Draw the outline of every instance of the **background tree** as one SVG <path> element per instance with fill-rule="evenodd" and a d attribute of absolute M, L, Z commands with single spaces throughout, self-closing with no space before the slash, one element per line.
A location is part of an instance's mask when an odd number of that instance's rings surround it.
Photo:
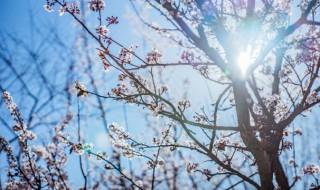
<path fill-rule="evenodd" d="M 151 44 L 144 47 L 152 50 L 144 54 L 140 47 L 123 45 L 119 40 L 120 36 L 111 32 L 120 26 L 117 15 L 108 15 L 108 8 L 103 0 L 93 0 L 79 3 L 52 0 L 45 3 L 45 9 L 50 12 L 59 9 L 60 15 L 69 14 L 82 28 L 87 33 L 82 35 L 83 45 L 74 52 L 90 52 L 89 44 L 93 44 L 104 70 L 118 74 L 117 83 L 114 87 L 98 85 L 96 76 L 90 56 L 76 53 L 76 59 L 89 65 L 82 73 L 89 73 L 82 81 L 90 81 L 90 87 L 80 83 L 80 77 L 74 84 L 77 94 L 77 115 L 78 139 L 68 139 L 63 133 L 64 125 L 56 127 L 53 141 L 57 147 L 64 146 L 70 147 L 70 152 L 81 154 L 85 152 L 105 162 L 104 171 L 99 171 L 99 164 L 89 164 L 97 170 L 91 175 L 80 159 L 80 167 L 84 183 L 83 188 L 96 188 L 104 186 L 111 188 L 134 188 L 143 189 L 166 188 L 175 189 L 188 185 L 196 189 L 205 187 L 231 189 L 241 184 L 244 188 L 269 189 L 288 189 L 298 187 L 297 183 L 301 178 L 300 173 L 306 175 L 303 181 L 315 189 L 319 189 L 318 179 L 319 165 L 306 163 L 302 167 L 296 162 L 295 135 L 302 135 L 302 130 L 295 128 L 293 123 L 299 116 L 303 116 L 320 102 L 319 91 L 319 24 L 316 13 L 319 5 L 318 0 L 306 1 L 278 1 L 232 0 L 228 1 L 194 0 L 161 0 L 132 2 L 132 7 L 139 21 L 149 28 L 148 33 L 140 32 Z M 23 179 L 24 185 L 39 189 L 48 185 L 53 188 L 70 188 L 66 177 L 59 172 L 60 167 L 56 166 L 56 171 L 51 180 L 46 179 L 46 175 L 55 157 L 43 156 L 46 148 L 29 150 L 26 141 L 34 139 L 32 133 L 29 133 L 9 93 L 5 91 L 4 99 L 16 122 L 14 129 L 18 134 L 20 149 L 28 159 L 22 163 L 26 170 L 16 161 L 8 142 L 2 137 L 2 146 L 8 156 L 9 166 L 18 172 L 13 176 L 9 169 L 8 178 L 11 184 L 17 185 L 17 178 Z M 96 153 L 81 135 L 81 123 L 89 120 L 81 115 L 80 102 L 94 97 L 99 106 L 100 118 L 113 147 L 106 152 Z M 146 130 L 140 139 L 134 129 L 130 135 L 125 128 L 118 124 L 107 122 L 103 105 L 108 99 L 126 104 L 137 105 L 129 110 L 148 110 L 154 118 L 148 121 L 146 127 L 135 126 L 135 130 Z M 171 76 L 172 72 L 180 73 L 187 72 L 198 72 L 204 80 L 209 93 L 206 97 L 203 91 L 192 93 L 195 87 L 185 88 L 189 83 L 179 76 Z M 96 27 L 92 27 L 86 22 L 85 5 L 98 18 Z M 47 170 L 35 169 L 38 158 L 46 160 Z M 56 147 L 55 151 L 64 159 L 65 152 Z M 316 129 L 312 125 L 304 127 L 305 131 L 312 132 Z M 146 6 L 153 15 L 149 18 L 144 15 Z M 149 31 L 154 31 L 161 37 L 153 38 Z M 165 50 L 160 44 L 159 38 L 166 44 Z M 130 167 L 130 172 L 125 172 L 122 167 Z M 67 117 L 63 124 L 70 122 L 71 118 Z M 133 161 L 124 162 L 123 156 Z M 117 170 L 117 176 L 108 170 Z M 288 163 L 284 158 L 293 156 Z M 98 89 L 102 89 L 108 93 L 101 93 Z M 304 151 L 299 145 L 299 153 Z M 319 152 L 315 152 L 315 157 L 319 156 Z M 149 21 L 158 20 L 157 24 Z M 209 101 L 202 99 L 209 96 Z M 198 85 L 198 81 L 190 81 Z M 33 160 L 32 154 L 37 155 Z"/>

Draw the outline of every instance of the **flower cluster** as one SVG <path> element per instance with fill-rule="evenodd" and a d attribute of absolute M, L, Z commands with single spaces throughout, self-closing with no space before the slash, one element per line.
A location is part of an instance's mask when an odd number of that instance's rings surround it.
<path fill-rule="evenodd" d="M 195 61 L 195 57 L 194 53 L 188 50 L 184 51 L 183 50 L 181 57 L 181 59 L 183 62 L 192 63 Z"/>
<path fill-rule="evenodd" d="M 320 99 L 320 97 L 317 92 L 313 91 L 315 92 L 313 92 L 307 97 L 306 102 L 306 103 L 311 104 L 319 101 Z"/>
<path fill-rule="evenodd" d="M 293 143 L 288 141 L 284 141 L 282 145 L 282 149 L 284 150 L 288 150 L 292 149 L 293 145 Z"/>
<path fill-rule="evenodd" d="M 190 25 L 194 27 L 196 27 L 200 24 L 202 19 L 203 19 L 203 16 L 199 9 L 192 7 L 189 11 L 189 13 L 191 17 L 191 19 L 189 21 Z"/>
<path fill-rule="evenodd" d="M 298 167 L 298 166 L 293 158 L 290 158 L 292 159 L 288 159 L 290 160 L 288 161 L 290 165 L 294 167 Z"/>
<path fill-rule="evenodd" d="M 75 89 L 79 91 L 78 92 L 77 97 L 84 97 L 88 96 L 88 92 L 86 88 L 82 83 L 75 81 L 74 84 Z"/>
<path fill-rule="evenodd" d="M 219 139 L 219 140 L 215 145 L 216 149 L 221 151 L 225 151 L 225 149 L 228 142 L 229 144 L 229 141 L 223 138 Z"/>
<path fill-rule="evenodd" d="M 118 56 L 121 63 L 123 64 L 130 63 L 132 59 L 133 47 L 129 47 L 128 49 L 126 48 L 122 48 L 119 53 L 119 56 Z"/>
<path fill-rule="evenodd" d="M 108 23 L 108 25 L 117 24 L 119 23 L 118 18 L 119 17 L 110 16 L 112 17 L 107 17 L 106 20 Z"/>
<path fill-rule="evenodd" d="M 148 165 L 147 169 L 150 170 L 154 169 L 156 166 L 160 166 L 160 167 L 164 165 L 164 160 L 160 158 L 159 157 L 157 161 L 149 160 L 147 162 L 147 167 Z"/>
<path fill-rule="evenodd" d="M 178 102 L 178 108 L 183 111 L 187 108 L 191 106 L 191 101 L 187 99 L 184 99 Z"/>
<path fill-rule="evenodd" d="M 142 75 L 135 72 L 132 72 L 131 75 L 133 76 L 130 81 L 130 86 L 134 88 L 138 94 L 140 94 L 145 93 L 149 86 L 148 87 L 148 83 L 146 79 Z"/>
<path fill-rule="evenodd" d="M 170 151 L 172 151 L 176 150 L 179 145 L 174 138 L 173 133 L 171 129 L 171 128 L 176 126 L 177 125 L 173 122 L 171 122 L 167 124 L 167 128 L 163 129 L 161 133 L 163 138 L 153 137 L 152 142 L 154 145 L 159 146 L 165 146 L 169 147 Z"/>
<path fill-rule="evenodd" d="M 73 143 L 72 146 L 72 151 L 80 155 L 81 155 L 85 152 L 86 152 L 90 153 L 93 148 L 94 148 L 92 143 L 88 143 L 84 144 L 80 142 L 78 143 Z"/>
<path fill-rule="evenodd" d="M 307 9 L 308 5 L 308 0 L 302 0 L 300 4 L 299 3 L 299 8 L 300 6 L 301 11 L 305 11 Z"/>
<path fill-rule="evenodd" d="M 211 170 L 207 169 L 204 169 L 203 172 L 203 174 L 207 175 L 211 174 Z"/>
<path fill-rule="evenodd" d="M 12 148 L 8 141 L 1 136 L 0 137 L 0 148 L 2 151 L 3 149 L 6 154 L 7 158 L 8 165 L 9 163 L 8 170 L 8 176 L 14 176 L 14 174 L 16 174 L 15 170 L 18 165 L 16 157 L 14 156 Z M 10 187 L 10 184 L 6 185 L 8 186 L 9 185 Z"/>
<path fill-rule="evenodd" d="M 104 72 L 108 72 L 109 71 L 111 66 L 107 60 L 105 54 L 105 52 L 101 51 L 99 51 L 98 55 L 100 59 L 104 66 L 103 69 Z"/>
<path fill-rule="evenodd" d="M 89 10 L 98 12 L 99 11 L 103 10 L 105 7 L 105 2 L 102 0 L 91 0 L 88 2 L 88 6 Z"/>
<path fill-rule="evenodd" d="M 117 87 L 112 88 L 111 91 L 114 95 L 119 96 L 117 97 L 124 95 L 127 91 L 128 93 L 128 89 L 126 85 L 124 84 L 117 84 Z"/>
<path fill-rule="evenodd" d="M 275 94 L 272 95 L 268 97 L 269 98 L 264 99 L 264 103 L 268 109 L 275 109 L 274 116 L 279 120 L 284 119 L 288 114 L 288 108 L 287 104 L 283 101 L 279 95 Z"/>
<path fill-rule="evenodd" d="M 17 106 L 16 105 L 13 100 L 12 96 L 11 95 L 8 91 L 4 91 L 3 94 L 3 98 L 6 104 L 7 108 L 11 113 L 11 115 L 15 115 L 15 114 L 18 110 Z"/>
<path fill-rule="evenodd" d="M 203 114 L 196 114 L 198 115 L 194 115 L 193 117 L 195 120 L 195 122 L 202 124 L 204 124 L 207 119 L 207 117 Z"/>
<path fill-rule="evenodd" d="M 138 155 L 139 154 L 135 152 L 133 147 L 128 144 L 128 139 L 129 141 L 130 137 L 129 133 L 126 133 L 124 127 L 120 126 L 116 123 L 113 123 L 107 126 L 110 132 L 111 140 L 110 140 L 112 145 L 116 148 L 121 150 L 123 156 L 130 159 L 134 157 L 136 155 Z"/>
<path fill-rule="evenodd" d="M 109 29 L 105 26 L 95 26 L 95 29 L 97 33 L 101 36 L 105 38 L 106 36 L 110 34 L 110 33 Z"/>
<path fill-rule="evenodd" d="M 61 16 L 66 12 L 68 12 L 72 14 L 80 14 L 80 10 L 77 4 L 73 2 L 69 3 L 64 2 L 60 7 L 59 11 L 59 15 Z"/>
<path fill-rule="evenodd" d="M 125 80 L 128 76 L 124 74 L 120 74 L 119 76 L 118 74 L 118 79 L 120 82 L 124 82 Z"/>
<path fill-rule="evenodd" d="M 149 109 L 153 111 L 153 115 L 155 118 L 159 118 L 159 114 L 161 111 L 165 111 L 167 107 L 165 103 L 161 102 L 160 102 L 156 105 L 150 104 L 148 107 Z"/>
<path fill-rule="evenodd" d="M 65 12 L 69 12 L 71 14 L 80 14 L 80 10 L 77 3 L 73 2 L 69 2 L 69 3 L 63 1 L 61 4 L 61 5 L 58 12 L 61 17 Z M 47 0 L 46 4 L 44 5 L 44 9 L 48 12 L 52 12 L 55 11 L 51 8 L 54 6 L 55 6 L 56 2 L 54 1 Z"/>
<path fill-rule="evenodd" d="M 30 186 L 36 189 L 40 189 L 44 186 L 47 186 L 53 189 L 70 189 L 65 182 L 68 178 L 67 174 L 64 170 L 64 166 L 67 162 L 67 158 L 63 144 L 60 144 L 60 139 L 66 140 L 64 135 L 62 135 L 63 131 L 72 118 L 69 114 L 66 119 L 60 127 L 56 127 L 54 130 L 60 132 L 53 137 L 53 142 L 46 145 L 38 146 L 30 146 L 29 140 L 33 140 L 36 136 L 30 131 L 29 131 L 25 125 L 18 108 L 14 102 L 9 92 L 5 91 L 3 96 L 7 106 L 16 122 L 12 129 L 18 134 L 19 151 L 21 154 L 20 160 L 18 165 L 16 157 L 13 152 L 10 143 L 0 136 L 0 149 L 4 150 L 7 156 L 8 166 L 8 179 L 6 185 L 6 189 L 14 189 L 18 188 L 25 189 L 31 189 Z M 40 166 L 36 161 L 40 159 L 43 160 L 45 164 L 41 163 Z"/>
<path fill-rule="evenodd" d="M 299 129 L 295 129 L 292 133 L 295 135 L 302 135 L 302 129 L 298 128 Z"/>
<path fill-rule="evenodd" d="M 186 170 L 189 175 L 194 172 L 196 171 L 199 166 L 199 164 L 197 163 L 192 163 L 188 162 L 186 166 Z"/>
<path fill-rule="evenodd" d="M 23 119 L 21 118 L 21 114 L 11 95 L 8 91 L 4 91 L 3 93 L 3 97 L 4 101 L 6 104 L 7 108 L 11 113 L 11 115 L 16 123 L 15 124 L 12 128 L 13 130 L 18 136 L 20 142 L 24 143 L 28 140 L 32 140 L 36 139 L 36 136 L 32 131 L 28 130 L 25 124 Z"/>
<path fill-rule="evenodd" d="M 302 172 L 305 176 L 307 174 L 311 175 L 318 174 L 320 170 L 318 165 L 314 164 L 312 164 L 308 165 L 306 166 L 308 167 L 302 168 Z"/>
<path fill-rule="evenodd" d="M 152 51 L 147 54 L 146 60 L 148 64 L 154 64 L 158 63 L 160 59 L 162 56 L 161 52 L 155 48 L 153 48 Z"/>
<path fill-rule="evenodd" d="M 161 85 L 160 88 L 160 94 L 170 92 L 170 87 L 169 89 L 168 85 Z"/>
<path fill-rule="evenodd" d="M 55 5 L 55 2 L 51 2 L 48 0 L 47 1 L 45 5 L 44 4 L 44 9 L 48 12 L 50 12 L 48 13 L 55 11 L 51 8 Z"/>
<path fill-rule="evenodd" d="M 263 115 L 263 112 L 261 107 L 258 103 L 254 103 L 253 106 L 253 112 L 257 115 Z"/>
<path fill-rule="evenodd" d="M 188 140 L 184 142 L 186 143 L 185 144 L 186 146 L 191 148 L 192 149 L 198 148 L 197 147 L 197 145 L 194 141 Z"/>

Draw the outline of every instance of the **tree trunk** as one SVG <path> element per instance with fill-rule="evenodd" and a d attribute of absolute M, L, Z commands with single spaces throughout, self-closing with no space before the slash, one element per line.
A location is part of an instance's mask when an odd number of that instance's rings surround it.
<path fill-rule="evenodd" d="M 275 174 L 276 180 L 278 184 L 281 189 L 282 190 L 289 190 L 290 188 L 290 184 L 289 186 L 288 180 L 284 172 L 281 164 L 278 157 L 272 159 L 272 167 L 273 171 Z"/>
<path fill-rule="evenodd" d="M 261 187 L 262 190 L 273 190 L 274 188 L 273 182 L 273 177 L 272 166 L 268 158 L 268 154 L 264 151 L 258 151 L 256 152 L 252 152 L 256 160 L 259 174 L 260 179 Z"/>
<path fill-rule="evenodd" d="M 272 166 L 269 160 L 268 154 L 262 147 L 255 134 L 250 127 L 250 117 L 247 100 L 247 90 L 245 85 L 245 81 L 240 79 L 234 79 L 233 82 L 233 86 L 236 109 L 237 115 L 238 125 L 240 129 L 241 137 L 244 143 L 248 149 L 253 155 L 256 161 L 260 178 L 261 186 L 261 190 L 273 190 L 274 186 L 272 182 L 273 176 Z"/>

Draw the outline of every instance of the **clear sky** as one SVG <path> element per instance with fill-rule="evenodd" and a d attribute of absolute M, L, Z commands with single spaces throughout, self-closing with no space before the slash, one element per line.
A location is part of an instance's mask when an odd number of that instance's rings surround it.
<path fill-rule="evenodd" d="M 0 32 L 6 32 L 18 38 L 22 38 L 27 42 L 28 46 L 40 48 L 39 41 L 43 36 L 37 36 L 39 31 L 45 34 L 50 32 L 50 28 L 55 27 L 63 40 L 72 48 L 75 42 L 74 38 L 78 32 L 78 28 L 69 15 L 63 15 L 61 18 L 57 12 L 58 7 L 55 7 L 55 13 L 50 13 L 46 12 L 43 7 L 45 0 L 1 0 L 0 5 Z M 151 49 L 151 45 L 145 45 L 146 40 L 136 35 L 139 31 L 139 27 L 130 22 L 132 14 L 131 6 L 128 0 L 106 0 L 106 9 L 103 16 L 119 16 L 120 23 L 117 27 L 110 28 L 111 34 L 109 34 L 124 45 L 138 44 L 143 46 L 141 52 L 145 53 Z M 177 94 L 182 98 L 182 92 L 178 90 L 181 86 L 181 81 L 187 79 L 191 82 L 190 99 L 194 99 L 195 111 L 199 111 L 201 105 L 209 105 L 212 101 L 209 96 L 208 89 L 215 98 L 217 97 L 216 91 L 221 90 L 220 87 L 215 86 L 207 82 L 202 78 L 191 68 L 181 68 L 170 71 L 169 77 L 170 80 L 169 85 L 173 94 Z M 93 120 L 90 124 L 84 124 L 92 126 L 86 132 L 87 142 L 93 142 L 96 146 L 96 150 L 103 150 L 103 145 L 106 144 L 106 138 L 103 134 L 104 130 L 99 121 Z M 129 131 L 134 134 L 138 134 L 142 132 L 140 126 L 145 125 L 145 121 L 141 113 L 145 112 L 141 108 L 126 106 Z M 123 110 L 122 104 L 106 101 L 106 105 L 117 108 L 108 114 L 108 122 L 116 122 L 124 124 L 125 116 Z M 233 125 L 235 122 L 235 115 L 226 115 L 219 118 L 219 121 L 228 125 Z M 168 60 L 178 53 L 171 51 L 174 47 L 161 47 Z M 79 171 L 72 168 L 76 166 L 70 165 L 69 166 L 72 173 L 71 178 L 75 183 L 80 175 Z M 89 15 L 89 19 L 91 30 L 97 24 L 96 15 Z M 110 87 L 115 84 L 115 79 L 110 79 L 109 81 L 105 81 L 106 85 Z M 86 102 L 82 102 L 84 115 L 91 111 L 86 109 Z M 101 65 L 95 64 L 96 70 L 101 70 Z M 5 111 L 4 107 L 0 107 L 0 114 Z M 92 49 L 96 48 L 98 44 L 92 44 Z M 161 44 L 161 40 L 155 39 L 157 43 Z M 14 97 L 19 96 L 18 92 L 13 94 Z M 102 94 L 107 90 L 101 89 Z M 7 88 L 13 89 L 14 85 Z M 71 159 L 76 159 L 74 154 Z M 299 15 L 293 15 L 294 18 Z M 0 135 L 3 135 L 1 131 L 0 129 Z M 19 54 L 16 56 L 24 56 Z M 63 65 L 63 62 L 58 63 Z M 73 106 L 73 111 L 76 109 Z"/>

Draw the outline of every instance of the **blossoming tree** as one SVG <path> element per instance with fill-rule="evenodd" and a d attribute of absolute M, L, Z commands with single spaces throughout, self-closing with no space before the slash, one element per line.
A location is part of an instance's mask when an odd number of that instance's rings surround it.
<path fill-rule="evenodd" d="M 140 21 L 159 35 L 159 39 L 165 39 L 176 46 L 179 56 L 166 56 L 166 52 L 155 47 L 143 56 L 138 46 L 126 47 L 119 42 L 117 34 L 111 37 L 112 29 L 118 26 L 119 21 L 117 15 L 103 16 L 108 7 L 103 0 L 91 0 L 87 2 L 90 13 L 98 16 L 97 25 L 92 28 L 84 22 L 78 3 L 56 0 L 48 0 L 44 7 L 49 13 L 58 8 L 60 15 L 71 16 L 85 31 L 95 46 L 103 70 L 117 72 L 119 82 L 104 95 L 88 88 L 79 81 L 74 84 L 79 98 L 97 97 L 102 100 L 109 99 L 127 104 L 136 105 L 136 110 L 147 109 L 162 124 L 154 128 L 158 136 L 150 137 L 145 133 L 143 141 L 128 133 L 125 128 L 116 123 L 108 124 L 106 129 L 112 145 L 113 154 L 124 158 L 144 160 L 146 167 L 130 174 L 126 173 L 120 164 L 121 160 L 110 159 L 105 153 L 95 153 L 91 145 L 86 143 L 80 138 L 76 141 L 69 140 L 64 133 L 64 125 L 72 119 L 68 116 L 61 126 L 55 129 L 54 144 L 62 143 L 71 148 L 69 152 L 85 153 L 105 162 L 103 174 L 108 175 L 108 181 L 102 184 L 103 180 L 97 177 L 93 180 L 93 186 L 89 185 L 88 171 L 82 170 L 85 182 L 83 188 L 97 188 L 112 183 L 127 188 L 147 189 L 166 188 L 175 189 L 184 184 L 194 188 L 202 188 L 202 181 L 208 180 L 206 187 L 231 189 L 239 185 L 249 189 L 288 189 L 295 188 L 297 182 L 302 178 L 299 173 L 312 176 L 312 180 L 306 180 L 311 188 L 319 189 L 318 175 L 319 167 L 315 164 L 299 166 L 294 158 L 288 162 L 293 172 L 284 169 L 285 162 L 280 157 L 287 152 L 294 151 L 294 141 L 288 138 L 303 134 L 301 130 L 292 128 L 292 123 L 301 115 L 318 105 L 320 101 L 319 69 L 320 65 L 319 42 L 320 32 L 316 14 L 320 5 L 320 1 L 246 0 L 213 1 L 209 0 L 144 0 L 140 2 L 131 1 Z M 26 150 L 28 146 L 27 142 L 33 140 L 34 135 L 26 129 L 17 108 L 8 92 L 4 92 L 4 99 L 16 122 L 14 129 L 19 136 L 20 148 L 28 159 L 24 163 L 34 176 L 27 177 L 14 157 L 9 144 L 4 138 L 0 138 L 2 148 L 6 151 L 10 167 L 16 170 L 16 175 L 8 174 L 12 181 L 18 177 L 23 179 L 30 188 L 41 189 L 46 184 L 53 188 L 69 188 L 61 163 L 55 163 L 56 156 L 65 157 L 65 152 L 57 146 L 42 149 Z M 203 78 L 217 87 L 214 92 L 216 97 L 211 104 L 196 108 L 192 99 L 185 98 L 177 100 L 172 94 L 187 89 L 170 88 L 171 83 L 165 84 L 159 72 L 164 73 L 172 68 L 190 67 Z M 156 25 L 141 15 L 136 7 L 148 6 L 164 20 Z M 47 170 L 36 170 L 36 159 L 32 159 L 32 154 L 45 161 L 48 167 L 56 167 L 56 172 L 49 177 L 45 175 Z M 188 174 L 180 174 L 181 168 L 179 161 L 185 154 L 194 153 L 183 167 Z M 217 118 L 236 115 L 235 125 L 226 125 Z M 120 177 L 114 178 L 110 176 L 109 170 L 116 170 Z M 206 178 L 197 178 L 196 174 L 200 174 Z M 202 110 L 192 113 L 192 109 Z M 202 162 L 194 160 L 206 160 Z"/>

